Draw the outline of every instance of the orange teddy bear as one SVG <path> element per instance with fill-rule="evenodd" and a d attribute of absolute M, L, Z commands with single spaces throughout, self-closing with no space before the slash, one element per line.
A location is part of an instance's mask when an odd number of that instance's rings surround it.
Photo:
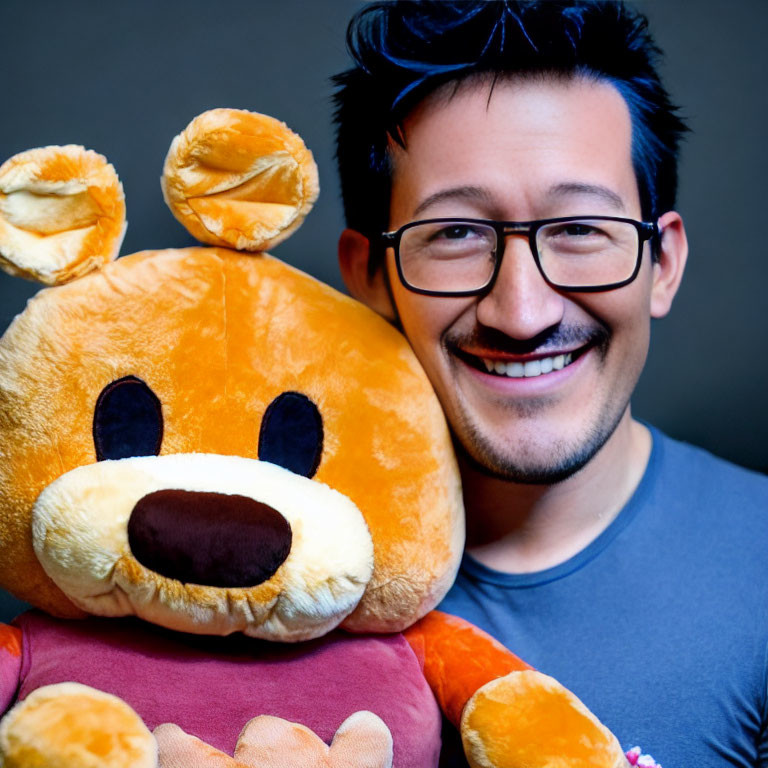
<path fill-rule="evenodd" d="M 0 628 L 0 712 L 17 702 L 0 723 L 0 763 L 7 768 L 309 766 L 426 768 L 437 764 L 442 709 L 459 728 L 472 766 L 602 766 L 614 768 L 628 764 L 616 740 L 571 694 L 470 625 L 432 610 L 453 582 L 463 544 L 461 492 L 448 433 L 439 405 L 405 340 L 388 324 L 354 301 L 261 252 L 298 227 L 318 193 L 313 157 L 298 137 L 273 118 L 235 110 L 214 110 L 196 118 L 172 144 L 162 185 L 168 204 L 196 237 L 215 246 L 137 253 L 114 262 L 125 226 L 121 184 L 104 158 L 78 147 L 49 147 L 20 154 L 0 167 L 0 264 L 9 271 L 48 283 L 0 340 L 0 585 L 39 608 Z"/>

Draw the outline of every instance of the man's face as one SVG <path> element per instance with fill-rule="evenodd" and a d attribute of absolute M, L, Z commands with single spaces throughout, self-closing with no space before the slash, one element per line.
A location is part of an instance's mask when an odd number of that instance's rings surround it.
<path fill-rule="evenodd" d="M 563 292 L 549 287 L 536 268 L 526 236 L 508 236 L 501 269 L 491 291 L 480 297 L 449 298 L 418 295 L 405 289 L 397 278 L 391 248 L 386 259 L 393 295 L 403 329 L 433 384 L 454 431 L 467 453 L 493 473 L 517 482 L 553 482 L 564 478 L 585 464 L 605 442 L 628 411 L 629 399 L 644 364 L 649 342 L 650 297 L 654 270 L 646 243 L 640 274 L 631 285 L 600 293 Z M 424 101 L 405 122 L 406 149 L 394 146 L 390 230 L 412 221 L 437 217 L 466 217 L 520 221 L 572 215 L 610 215 L 641 219 L 638 190 L 631 160 L 631 121 L 625 101 L 611 85 L 582 79 L 562 80 L 497 81 L 491 93 L 488 84 L 464 84 L 451 96 L 441 92 Z"/>

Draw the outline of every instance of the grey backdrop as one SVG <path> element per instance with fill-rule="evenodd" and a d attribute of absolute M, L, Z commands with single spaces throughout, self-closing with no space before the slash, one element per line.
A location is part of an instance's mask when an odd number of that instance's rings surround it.
<path fill-rule="evenodd" d="M 3 33 L 2 116 L 0 120 L 0 161 L 24 149 L 49 144 L 79 143 L 103 153 L 115 165 L 125 187 L 129 225 L 121 253 L 188 244 L 192 241 L 163 205 L 158 181 L 168 144 L 193 116 L 212 107 L 231 106 L 269 113 L 282 119 L 303 136 L 319 164 L 322 196 L 303 227 L 274 253 L 341 289 L 335 258 L 336 239 L 343 225 L 333 158 L 329 76 L 348 66 L 343 37 L 347 20 L 360 3 L 356 0 L 219 0 L 215 3 L 192 0 L 67 0 L 0 0 L 0 29 Z M 679 205 L 687 223 L 691 252 L 687 275 L 671 316 L 655 325 L 650 357 L 633 402 L 634 412 L 670 433 L 749 467 L 768 469 L 768 357 L 765 344 L 768 273 L 768 210 L 766 206 L 768 94 L 768 0 L 639 0 L 667 56 L 663 68 L 669 88 L 695 130 L 684 147 Z M 0 333 L 38 286 L 0 274 Z M 0 620 L 11 617 L 19 604 L 0 593 Z"/>

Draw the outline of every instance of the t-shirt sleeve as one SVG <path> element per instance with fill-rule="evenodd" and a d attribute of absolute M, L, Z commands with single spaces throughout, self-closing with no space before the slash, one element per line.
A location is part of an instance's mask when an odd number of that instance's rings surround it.
<path fill-rule="evenodd" d="M 0 624 L 0 713 L 6 712 L 14 701 L 20 684 L 22 661 L 22 633 L 20 629 L 6 624 Z"/>

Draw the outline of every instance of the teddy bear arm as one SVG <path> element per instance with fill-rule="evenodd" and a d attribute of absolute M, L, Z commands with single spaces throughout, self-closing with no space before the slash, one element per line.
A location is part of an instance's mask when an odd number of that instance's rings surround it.
<path fill-rule="evenodd" d="M 459 727 L 463 710 L 470 698 L 486 683 L 514 671 L 527 670 L 532 668 L 489 635 L 472 624 L 458 617 L 438 611 L 433 611 L 403 633 L 422 664 L 424 674 L 444 714 L 455 725 Z"/>
<path fill-rule="evenodd" d="M 472 768 L 600 768 L 622 768 L 629 764 L 616 738 L 583 704 L 579 699 L 555 680 L 535 670 L 512 653 L 492 637 L 470 623 L 449 614 L 434 611 L 403 633 L 421 662 L 425 676 L 443 712 L 460 730 L 467 760 Z"/>
<path fill-rule="evenodd" d="M 6 712 L 13 703 L 21 681 L 22 659 L 22 634 L 20 629 L 6 624 L 0 624 L 0 713 Z"/>

